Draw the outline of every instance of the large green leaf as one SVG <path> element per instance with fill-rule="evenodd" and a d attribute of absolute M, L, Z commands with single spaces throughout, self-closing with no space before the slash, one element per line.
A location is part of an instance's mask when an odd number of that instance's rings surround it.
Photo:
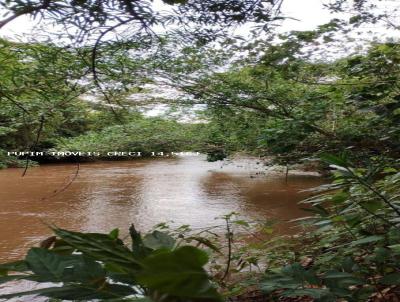
<path fill-rule="evenodd" d="M 336 204 L 340 204 L 347 200 L 349 198 L 349 194 L 347 192 L 341 191 L 333 195 L 332 194 L 331 201 Z"/>
<path fill-rule="evenodd" d="M 347 292 L 349 286 L 354 285 L 359 285 L 364 283 L 364 281 L 360 278 L 359 278 L 352 274 L 345 272 L 338 271 L 334 270 L 325 273 L 322 277 L 324 279 L 324 283 L 327 287 L 336 292 L 336 291 L 340 291 L 345 290 L 343 291 Z"/>
<path fill-rule="evenodd" d="M 286 288 L 287 289 L 294 289 L 299 288 L 300 285 L 301 287 L 301 283 L 290 276 L 286 276 L 281 274 L 269 274 L 262 280 L 261 284 L 261 288 L 264 292 L 269 293 L 270 293 L 278 289 Z"/>
<path fill-rule="evenodd" d="M 28 253 L 25 259 L 31 271 L 36 274 L 38 281 L 43 282 L 60 282 L 64 280 L 65 274 L 65 270 L 76 265 L 81 261 L 82 261 L 82 257 L 77 255 L 71 256 L 64 256 L 48 250 L 40 248 L 31 248 Z"/>
<path fill-rule="evenodd" d="M 317 278 L 315 273 L 311 270 L 307 270 L 299 263 L 294 263 L 294 264 L 286 266 L 282 269 L 282 274 L 288 276 L 292 277 L 295 280 L 299 282 L 299 284 L 304 284 L 302 283 L 307 282 L 310 284 L 315 284 L 313 285 L 319 284 L 318 278 Z"/>
<path fill-rule="evenodd" d="M 134 225 L 132 224 L 129 229 L 130 237 L 131 235 L 132 245 L 132 251 L 136 258 L 142 258 L 148 256 L 152 251 L 152 249 L 145 246 L 141 235 L 136 229 Z"/>
<path fill-rule="evenodd" d="M 22 260 L 18 261 L 8 263 L 0 264 L 0 271 L 4 272 L 6 273 L 10 271 L 13 272 L 24 272 L 29 270 L 26 261 Z"/>
<path fill-rule="evenodd" d="M 9 275 L 5 276 L 0 276 L 0 284 L 5 283 L 12 281 L 21 280 L 29 278 L 29 275 Z"/>
<path fill-rule="evenodd" d="M 351 245 L 354 246 L 364 244 L 371 243 L 383 240 L 384 238 L 384 236 L 377 235 L 373 235 L 371 236 L 365 237 L 358 240 L 352 242 Z"/>
<path fill-rule="evenodd" d="M 206 253 L 194 247 L 186 246 L 173 251 L 169 251 L 165 250 L 160 252 L 155 253 L 144 260 L 144 270 L 138 274 L 137 279 L 140 284 L 148 288 L 159 292 L 182 297 L 207 299 L 210 301 L 220 301 L 220 297 L 209 280 L 206 272 L 202 267 L 207 263 L 208 258 Z"/>
<path fill-rule="evenodd" d="M 330 291 L 328 289 L 310 288 L 305 288 L 303 289 L 285 290 L 282 294 L 283 296 L 290 297 L 300 297 L 307 296 L 312 297 L 318 299 L 331 295 Z M 321 300 L 324 301 L 333 301 L 331 300 Z"/>
<path fill-rule="evenodd" d="M 73 282 L 81 282 L 93 284 L 104 282 L 106 276 L 106 272 L 103 268 L 101 264 L 89 258 L 79 254 L 80 261 L 76 263 L 71 267 L 67 268 L 64 275 L 63 280 Z"/>
<path fill-rule="evenodd" d="M 116 264 L 129 270 L 136 270 L 140 268 L 140 262 L 134 255 L 119 239 L 115 239 L 106 234 L 94 233 L 82 233 L 69 231 L 61 229 L 54 229 L 54 232 L 66 242 L 86 255 L 95 259 L 106 263 L 108 262 Z"/>
<path fill-rule="evenodd" d="M 93 299 L 112 299 L 123 298 L 132 295 L 136 293 L 134 289 L 130 287 L 121 285 L 113 284 L 103 284 L 102 287 L 92 287 L 80 285 L 71 285 L 60 287 L 54 287 L 46 288 L 35 290 L 4 295 L 0 295 L 0 299 L 10 299 L 16 297 L 31 295 L 38 295 L 53 298 L 66 300 L 71 301 L 73 300 L 78 301 L 82 300 L 85 301 Z"/>
<path fill-rule="evenodd" d="M 145 246 L 154 250 L 164 248 L 168 249 L 172 249 L 174 247 L 175 243 L 175 239 L 171 237 L 171 236 L 163 232 L 157 231 L 155 231 L 149 234 L 148 234 L 143 238 L 143 242 Z"/>
<path fill-rule="evenodd" d="M 349 278 L 353 278 L 353 275 L 349 273 L 345 272 L 335 271 L 329 271 L 323 275 L 323 278 L 328 279 L 338 279 Z"/>
<path fill-rule="evenodd" d="M 319 205 L 314 205 L 313 207 L 309 208 L 301 208 L 301 210 L 309 212 L 320 215 L 320 216 L 325 217 L 329 216 L 329 213 L 323 206 Z"/>
<path fill-rule="evenodd" d="M 338 156 L 331 154 L 321 154 L 320 157 L 322 160 L 331 165 L 333 165 L 341 167 L 348 167 L 349 165 L 347 159 L 343 157 Z"/>
<path fill-rule="evenodd" d="M 379 281 L 379 283 L 387 285 L 399 285 L 400 283 L 400 273 L 393 273 L 385 276 Z"/>

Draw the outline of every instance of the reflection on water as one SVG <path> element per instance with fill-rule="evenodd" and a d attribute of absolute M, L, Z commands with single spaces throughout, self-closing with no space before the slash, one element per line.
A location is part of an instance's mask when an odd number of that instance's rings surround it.
<path fill-rule="evenodd" d="M 51 233 L 46 224 L 53 223 L 60 227 L 76 230 L 89 231 L 108 231 L 117 227 L 125 231 L 132 222 L 141 230 L 149 229 L 155 224 L 172 220 L 176 225 L 189 224 L 195 227 L 202 227 L 216 224 L 215 217 L 235 211 L 249 219 L 256 218 L 274 218 L 285 220 L 301 217 L 304 213 L 295 205 L 304 195 L 300 190 L 318 185 L 322 182 L 319 178 L 307 176 L 290 176 L 287 184 L 283 176 L 275 174 L 254 177 L 255 171 L 263 169 L 260 165 L 255 167 L 239 166 L 232 164 L 223 166 L 219 163 L 208 163 L 201 157 L 187 157 L 178 159 L 142 160 L 133 161 L 86 163 L 81 165 L 78 176 L 67 189 L 57 194 L 59 190 L 67 185 L 75 173 L 77 167 L 72 164 L 45 165 L 29 169 L 25 177 L 21 178 L 22 169 L 9 169 L 0 171 L 0 262 L 21 258 L 29 247 L 43 239 Z"/>

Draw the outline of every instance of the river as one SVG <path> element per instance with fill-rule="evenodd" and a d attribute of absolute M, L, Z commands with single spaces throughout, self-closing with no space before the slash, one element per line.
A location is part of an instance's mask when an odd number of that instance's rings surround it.
<path fill-rule="evenodd" d="M 275 219 L 286 221 L 306 215 L 296 203 L 307 195 L 302 190 L 322 184 L 322 180 L 318 177 L 302 175 L 290 175 L 287 182 L 282 174 L 265 172 L 266 167 L 254 160 L 208 163 L 201 155 L 171 159 L 143 159 L 132 161 L 95 162 L 81 164 L 78 172 L 76 164 L 49 164 L 29 169 L 26 177 L 21 177 L 22 169 L 6 169 L 0 171 L 0 262 L 10 261 L 23 257 L 29 247 L 37 244 L 51 234 L 47 225 L 52 224 L 72 230 L 106 232 L 118 227 L 125 232 L 132 222 L 141 230 L 147 230 L 159 222 L 169 222 L 174 225 L 189 224 L 195 228 L 210 226 L 218 223 L 214 218 L 233 211 L 241 213 L 246 219 Z M 279 232 L 289 232 L 292 225 L 283 223 L 279 227 Z"/>

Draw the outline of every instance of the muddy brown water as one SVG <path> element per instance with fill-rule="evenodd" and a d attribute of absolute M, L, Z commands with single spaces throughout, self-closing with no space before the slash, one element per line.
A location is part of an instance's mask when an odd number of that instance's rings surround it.
<path fill-rule="evenodd" d="M 170 221 L 174 225 L 189 224 L 195 228 L 210 226 L 218 223 L 214 218 L 233 211 L 241 213 L 246 219 L 277 219 L 285 221 L 306 215 L 296 203 L 307 195 L 299 191 L 322 184 L 322 180 L 317 177 L 302 175 L 290 175 L 287 184 L 282 174 L 266 172 L 263 165 L 254 161 L 243 161 L 228 163 L 207 163 L 202 156 L 171 159 L 145 159 L 133 161 L 101 162 L 81 164 L 78 175 L 71 185 L 64 189 L 76 172 L 76 164 L 51 164 L 29 169 L 26 177 L 21 177 L 22 169 L 6 169 L 0 171 L 0 262 L 10 261 L 23 257 L 29 247 L 37 244 L 51 234 L 46 224 L 53 223 L 60 227 L 75 230 L 86 231 L 107 232 L 117 227 L 126 231 L 130 224 L 134 223 L 139 230 L 147 230 L 157 223 Z M 290 224 L 282 224 L 283 232 L 289 231 Z"/>

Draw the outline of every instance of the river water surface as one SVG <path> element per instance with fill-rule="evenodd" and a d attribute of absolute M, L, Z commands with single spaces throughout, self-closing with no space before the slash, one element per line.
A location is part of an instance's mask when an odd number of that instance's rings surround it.
<path fill-rule="evenodd" d="M 22 169 L 8 169 L 0 171 L 0 263 L 21 258 L 30 246 L 37 244 L 51 234 L 46 224 L 53 223 L 62 228 L 85 231 L 107 232 L 117 227 L 126 231 L 130 224 L 134 223 L 139 230 L 147 230 L 157 223 L 172 221 L 174 225 L 189 224 L 197 228 L 214 225 L 218 223 L 214 218 L 233 211 L 241 213 L 246 219 L 278 219 L 284 221 L 300 217 L 306 214 L 295 204 L 306 195 L 299 191 L 322 184 L 322 180 L 317 177 L 301 175 L 290 175 L 287 184 L 283 175 L 275 173 L 264 173 L 265 167 L 260 163 L 253 161 L 242 161 L 225 164 L 220 162 L 212 163 L 206 162 L 202 156 L 194 156 L 174 159 L 145 159 L 130 161 L 97 162 L 81 164 L 78 173 L 76 164 L 51 164 L 29 169 L 26 177 L 21 177 Z M 290 224 L 282 224 L 282 232 L 289 231 Z"/>

